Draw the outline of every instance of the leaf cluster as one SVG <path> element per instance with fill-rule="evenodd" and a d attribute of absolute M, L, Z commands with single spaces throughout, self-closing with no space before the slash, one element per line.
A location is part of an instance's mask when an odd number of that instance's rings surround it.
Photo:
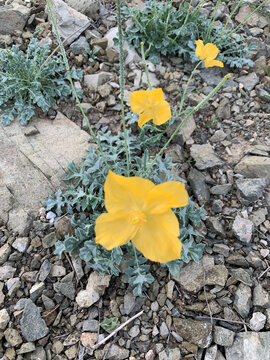
<path fill-rule="evenodd" d="M 140 49 L 140 43 L 145 42 L 146 54 L 151 62 L 156 63 L 160 62 L 160 55 L 180 56 L 185 61 L 195 62 L 199 60 L 195 55 L 195 48 L 196 40 L 201 39 L 206 43 L 209 42 L 216 44 L 220 51 L 218 59 L 231 67 L 241 67 L 245 64 L 252 66 L 253 62 L 247 58 L 252 47 L 251 45 L 245 44 L 243 36 L 228 36 L 228 32 L 224 31 L 224 26 L 221 24 L 213 28 L 209 35 L 208 27 L 212 27 L 210 19 L 207 19 L 200 11 L 199 6 L 191 11 L 188 3 L 186 2 L 177 9 L 173 6 L 171 1 L 160 2 L 152 0 L 148 0 L 145 4 L 145 8 L 141 10 L 135 7 L 130 7 L 126 6 L 122 7 L 122 12 L 125 19 L 132 19 L 132 25 L 127 28 L 124 35 L 129 44 L 137 49 Z M 220 37 L 221 32 L 225 33 Z"/>
<path fill-rule="evenodd" d="M 62 58 L 60 54 L 49 57 L 50 53 L 50 46 L 47 44 L 42 44 L 34 37 L 32 37 L 25 53 L 22 52 L 17 45 L 13 45 L 10 49 L 0 49 L 0 109 L 4 111 L 2 117 L 2 122 L 4 126 L 9 125 L 17 115 L 21 125 L 26 126 L 29 121 L 34 115 L 35 107 L 39 107 L 45 113 L 54 103 L 56 99 L 67 99 L 72 93 L 71 87 L 68 83 L 65 73 L 65 69 Z M 71 74 L 74 79 L 80 79 L 83 71 L 73 68 Z"/>
<path fill-rule="evenodd" d="M 142 295 L 143 285 L 151 283 L 154 279 L 150 272 L 150 266 L 145 258 L 129 243 L 121 247 L 117 247 L 110 251 L 95 243 L 95 235 L 94 228 L 97 217 L 106 211 L 104 207 L 103 189 L 107 173 L 107 169 L 101 156 L 95 148 L 90 147 L 83 159 L 81 167 L 77 168 L 73 162 L 68 165 L 68 174 L 65 179 L 69 184 L 63 193 L 60 189 L 44 203 L 46 209 L 55 211 L 58 216 L 67 213 L 72 215 L 71 223 L 74 228 L 74 235 L 66 235 L 64 241 L 57 241 L 55 252 L 60 258 L 64 251 L 70 253 L 77 251 L 81 259 L 85 261 L 87 266 L 102 273 L 107 273 L 118 276 L 120 272 L 120 265 L 124 260 L 127 267 L 125 271 L 129 278 L 130 283 L 136 296 Z M 202 255 L 203 244 L 196 244 L 194 238 L 200 234 L 193 228 L 199 226 L 201 219 L 205 219 L 203 208 L 196 209 L 192 201 L 188 206 L 175 212 L 181 223 L 181 240 L 184 244 L 181 259 L 166 265 L 173 274 L 177 273 L 184 262 L 188 262 L 192 259 L 198 261 Z M 112 171 L 124 175 L 126 170 L 126 157 L 124 151 L 124 136 L 123 131 L 114 136 L 109 132 L 99 136 L 101 146 Z M 134 177 L 147 168 L 152 160 L 147 149 L 143 144 L 153 132 L 145 132 L 140 141 L 127 130 L 128 145 L 132 160 L 132 173 Z M 165 155 L 164 159 L 160 157 L 149 173 L 148 178 L 157 184 L 164 181 L 177 180 L 171 170 L 174 165 L 171 158 Z"/>

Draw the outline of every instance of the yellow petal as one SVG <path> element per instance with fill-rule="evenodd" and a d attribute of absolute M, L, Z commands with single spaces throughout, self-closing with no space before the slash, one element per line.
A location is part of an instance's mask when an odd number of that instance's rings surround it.
<path fill-rule="evenodd" d="M 148 102 L 148 98 L 147 91 L 143 90 L 133 91 L 129 96 L 129 103 L 132 110 L 134 112 L 138 114 L 139 114 L 144 111 L 146 107 Z"/>
<path fill-rule="evenodd" d="M 106 179 L 104 188 L 105 196 L 105 206 L 106 210 L 110 212 L 127 211 L 141 211 L 143 206 L 144 200 L 147 194 L 155 185 L 149 180 L 138 177 L 127 177 L 121 176 L 109 171 Z"/>
<path fill-rule="evenodd" d="M 148 107 L 146 110 L 139 115 L 138 125 L 141 129 L 144 124 L 152 119 L 153 119 L 154 116 L 153 109 Z"/>
<path fill-rule="evenodd" d="M 219 51 L 216 45 L 209 43 L 207 43 L 204 48 L 205 56 L 206 59 L 208 60 L 212 60 L 216 58 L 218 54 Z"/>
<path fill-rule="evenodd" d="M 153 120 L 154 124 L 159 125 L 161 125 L 168 121 L 171 117 L 171 111 L 169 103 L 165 101 L 161 102 L 163 103 L 157 104 L 154 108 L 154 115 Z"/>
<path fill-rule="evenodd" d="M 176 208 L 186 206 L 188 203 L 188 195 L 184 184 L 180 182 L 174 181 L 169 181 L 171 182 L 166 182 L 156 186 L 148 193 L 146 197 L 144 211 L 151 214 L 160 214 L 168 211 L 172 208 Z"/>
<path fill-rule="evenodd" d="M 202 40 L 197 40 L 196 42 L 196 46 L 195 55 L 199 57 L 200 57 L 201 61 L 204 57 L 204 45 Z"/>
<path fill-rule="evenodd" d="M 115 248 L 124 244 L 131 240 L 135 235 L 139 228 L 135 225 L 132 225 L 126 212 L 119 212 L 117 213 L 105 213 L 101 215 L 97 218 L 95 228 L 96 238 L 96 242 L 104 247 L 108 250 Z"/>
<path fill-rule="evenodd" d="M 163 214 L 157 215 L 148 215 L 145 223 L 132 240 L 134 245 L 146 258 L 156 262 L 165 263 L 179 258 L 180 257 L 182 245 L 179 239 L 179 223 L 174 213 L 171 210 Z"/>
<path fill-rule="evenodd" d="M 147 91 L 148 99 L 149 104 L 151 104 L 153 105 L 164 101 L 164 94 L 161 88 L 157 88 L 159 89 L 153 89 L 149 91 Z"/>
<path fill-rule="evenodd" d="M 204 65 L 205 63 L 205 67 L 211 67 L 215 66 L 224 67 L 224 65 L 221 61 L 217 60 L 205 60 Z"/>

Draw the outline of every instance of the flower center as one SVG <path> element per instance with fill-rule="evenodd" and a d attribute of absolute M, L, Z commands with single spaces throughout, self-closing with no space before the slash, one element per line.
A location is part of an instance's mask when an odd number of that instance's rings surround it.
<path fill-rule="evenodd" d="M 142 226 L 145 221 L 146 223 L 146 218 L 145 214 L 141 211 L 131 211 L 129 214 L 129 220 L 132 225 L 137 225 Z"/>

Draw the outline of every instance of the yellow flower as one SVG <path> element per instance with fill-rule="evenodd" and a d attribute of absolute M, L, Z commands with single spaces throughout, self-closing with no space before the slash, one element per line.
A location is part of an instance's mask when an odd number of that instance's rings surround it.
<path fill-rule="evenodd" d="M 170 105 L 164 99 L 164 95 L 162 89 L 158 88 L 159 89 L 147 90 L 140 90 L 132 92 L 129 97 L 129 103 L 133 112 L 137 113 L 139 115 L 139 119 L 138 124 L 140 128 L 147 122 L 153 119 L 154 124 L 159 125 L 163 124 L 171 118 L 171 112 Z"/>
<path fill-rule="evenodd" d="M 147 258 L 153 261 L 164 263 L 180 258 L 182 245 L 179 239 L 179 223 L 171 208 L 182 207 L 188 205 L 188 196 L 184 184 L 176 181 L 172 181 L 156 185 L 149 180 L 138 177 L 127 177 L 121 176 L 109 171 L 104 187 L 105 197 L 105 207 L 108 212 L 100 215 L 97 219 L 95 228 L 96 238 L 96 242 L 109 250 L 127 243 L 131 240 L 135 247 Z"/>
<path fill-rule="evenodd" d="M 224 66 L 222 62 L 218 60 L 214 60 L 217 56 L 219 51 L 216 45 L 209 43 L 205 45 L 204 45 L 202 40 L 197 40 L 196 43 L 196 48 L 195 52 L 196 56 L 200 57 L 201 60 L 204 60 L 205 67 L 210 67 L 217 66 L 222 67 Z"/>

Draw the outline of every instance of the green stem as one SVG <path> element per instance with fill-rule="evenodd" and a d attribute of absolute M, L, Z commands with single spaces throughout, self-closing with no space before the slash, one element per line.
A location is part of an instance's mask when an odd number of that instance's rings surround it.
<path fill-rule="evenodd" d="M 189 78 L 184 91 L 183 96 L 182 96 L 179 110 L 178 115 L 181 113 L 185 99 L 187 90 L 188 90 L 188 87 L 195 73 L 195 72 L 199 66 L 203 61 L 202 59 L 195 67 L 192 72 Z"/>
<path fill-rule="evenodd" d="M 226 29 L 232 17 L 237 10 L 241 5 L 243 1 L 244 0 L 240 0 L 232 11 L 228 17 L 222 30 L 219 36 L 220 39 Z"/>
<path fill-rule="evenodd" d="M 144 66 L 146 77 L 148 85 L 148 87 L 151 91 L 152 89 L 152 88 L 149 77 L 149 73 L 146 62 L 145 57 L 144 48 L 144 44 L 145 43 L 141 42 L 141 50 L 142 58 Z"/>
<path fill-rule="evenodd" d="M 133 248 L 135 260 L 136 262 L 139 274 L 141 274 L 140 270 L 140 266 L 138 261 L 137 252 L 136 254 L 136 249 L 132 242 L 131 243 Z"/>
<path fill-rule="evenodd" d="M 204 99 L 187 114 L 179 125 L 176 129 L 163 147 L 159 152 L 154 159 L 147 168 L 143 175 L 146 175 L 153 166 L 154 164 L 157 160 L 160 155 L 165 151 L 167 147 L 171 142 L 176 134 L 178 133 L 180 129 L 188 119 L 188 118 L 201 108 L 223 85 L 230 76 L 230 74 L 227 74 L 220 82 L 210 93 L 205 99 Z"/>
<path fill-rule="evenodd" d="M 95 134 L 83 109 L 75 88 L 73 82 L 70 71 L 70 67 L 69 66 L 68 61 L 64 47 L 61 39 L 59 33 L 51 7 L 50 0 L 46 0 L 46 1 L 51 19 L 56 35 L 63 58 L 64 63 L 66 68 L 67 74 L 71 85 L 72 91 L 74 95 L 80 110 L 83 116 L 83 117 L 87 124 L 91 135 L 97 145 L 103 160 L 108 170 L 110 170 L 110 168 L 100 144 L 100 142 L 98 138 Z"/>
<path fill-rule="evenodd" d="M 117 0 L 116 2 L 117 8 L 117 20 L 118 28 L 119 48 L 119 52 L 120 74 L 120 86 L 121 108 L 121 112 L 123 128 L 125 143 L 125 147 L 127 166 L 127 176 L 129 176 L 130 172 L 130 165 L 129 152 L 127 138 L 127 134 L 125 117 L 124 106 L 124 67 L 123 46 L 123 36 L 122 32 L 121 13 L 121 0 Z"/>
<path fill-rule="evenodd" d="M 221 2 L 221 0 L 219 0 L 217 1 L 212 14 L 210 21 L 210 23 L 207 29 L 205 42 L 208 42 L 209 41 L 209 37 L 211 33 L 213 28 L 213 24 L 216 19 L 217 11 L 219 6 Z"/>

